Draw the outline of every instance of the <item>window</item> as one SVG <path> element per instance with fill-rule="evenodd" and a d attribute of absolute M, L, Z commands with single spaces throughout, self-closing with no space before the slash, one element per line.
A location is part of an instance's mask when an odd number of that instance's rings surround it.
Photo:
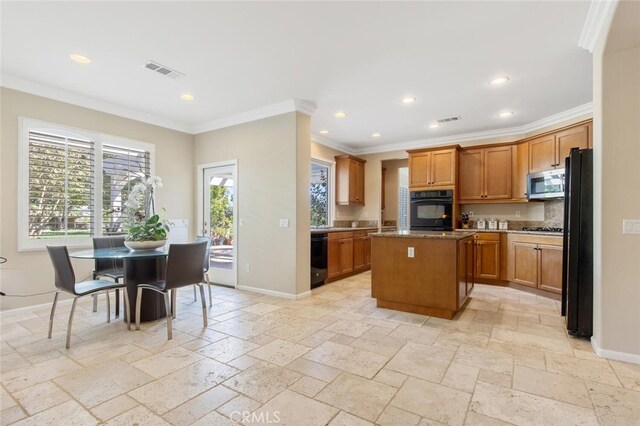
<path fill-rule="evenodd" d="M 331 204 L 330 179 L 332 168 L 332 164 L 318 160 L 311 160 L 311 167 L 310 195 L 311 199 L 311 227 L 325 226 L 329 226 L 331 219 Z"/>
<path fill-rule="evenodd" d="M 24 250 L 44 248 L 48 244 L 63 244 L 73 246 L 90 245 L 92 236 L 122 233 L 121 222 L 122 204 L 132 186 L 146 176 L 151 176 L 153 145 L 108 136 L 64 127 L 58 125 L 25 118 L 21 118 L 20 163 L 20 188 L 18 208 L 19 231 L 18 250 Z"/>

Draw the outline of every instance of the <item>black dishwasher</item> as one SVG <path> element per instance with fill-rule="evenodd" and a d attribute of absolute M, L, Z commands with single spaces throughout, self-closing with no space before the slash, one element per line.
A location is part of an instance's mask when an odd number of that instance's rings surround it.
<path fill-rule="evenodd" d="M 327 233 L 311 233 L 311 255 L 311 288 L 315 288 L 324 284 L 327 276 Z"/>

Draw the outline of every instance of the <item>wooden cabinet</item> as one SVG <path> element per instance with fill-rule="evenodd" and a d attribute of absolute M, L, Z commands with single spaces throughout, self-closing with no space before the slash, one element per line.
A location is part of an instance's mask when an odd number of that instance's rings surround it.
<path fill-rule="evenodd" d="M 367 270 L 371 265 L 371 238 L 368 233 L 377 232 L 377 230 L 360 230 L 356 231 L 334 232 L 328 232 L 328 247 L 327 260 L 328 264 L 327 281 L 332 281 Z"/>
<path fill-rule="evenodd" d="M 527 186 L 527 177 L 529 170 L 529 142 L 523 142 L 512 147 L 515 151 L 512 166 L 512 199 L 515 201 L 528 201 Z"/>
<path fill-rule="evenodd" d="M 485 148 L 464 150 L 460 152 L 459 157 L 460 180 L 458 187 L 460 202 L 472 202 L 489 200 L 512 199 L 512 166 L 513 146 L 498 146 Z"/>
<path fill-rule="evenodd" d="M 563 252 L 562 237 L 519 234 L 509 234 L 509 261 L 508 270 L 509 280 L 517 283 L 536 288 L 561 294 L 562 280 L 562 256 Z"/>
<path fill-rule="evenodd" d="M 328 234 L 328 255 L 327 260 L 328 264 L 327 279 L 330 279 L 342 276 L 353 271 L 354 267 L 353 232 L 336 232 Z"/>
<path fill-rule="evenodd" d="M 475 278 L 482 279 L 496 280 L 500 279 L 501 261 L 500 263 L 501 254 L 500 233 L 478 233 L 474 235 L 475 270 L 474 273 Z"/>
<path fill-rule="evenodd" d="M 572 148 L 578 148 L 583 149 L 591 147 L 591 123 L 589 122 L 560 131 L 542 136 L 529 141 L 529 173 L 555 169 L 564 168 L 565 159 Z"/>
<path fill-rule="evenodd" d="M 336 164 L 336 205 L 365 205 L 364 189 L 365 181 L 365 160 L 349 155 L 335 156 Z"/>
<path fill-rule="evenodd" d="M 539 280 L 538 287 L 542 289 L 557 293 L 561 293 L 562 287 L 562 276 L 563 246 L 546 245 L 540 244 L 538 246 L 538 255 L 540 259 L 539 264 Z"/>
<path fill-rule="evenodd" d="M 457 147 L 434 150 L 417 150 L 409 151 L 409 184 L 410 188 L 414 189 L 438 187 L 452 187 L 456 185 L 457 165 Z"/>
<path fill-rule="evenodd" d="M 366 252 L 365 254 L 366 238 L 368 237 L 363 236 L 358 237 L 353 237 L 353 269 L 357 270 L 366 268 Z"/>

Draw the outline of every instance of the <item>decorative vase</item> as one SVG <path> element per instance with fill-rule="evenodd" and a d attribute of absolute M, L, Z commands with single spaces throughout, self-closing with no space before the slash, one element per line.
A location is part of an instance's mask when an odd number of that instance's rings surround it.
<path fill-rule="evenodd" d="M 166 239 L 162 240 L 137 241 L 125 241 L 124 243 L 126 247 L 134 251 L 155 250 L 162 247 L 166 244 L 167 240 Z"/>

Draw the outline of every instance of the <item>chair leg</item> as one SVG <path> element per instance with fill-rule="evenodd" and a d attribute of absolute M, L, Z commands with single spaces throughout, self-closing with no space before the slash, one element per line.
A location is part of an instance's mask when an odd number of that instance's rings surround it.
<path fill-rule="evenodd" d="M 70 313 L 69 318 L 67 329 L 66 344 L 66 348 L 68 349 L 70 348 L 70 344 L 72 327 L 73 319 L 77 302 L 78 298 L 79 297 L 74 297 Z"/>
<path fill-rule="evenodd" d="M 136 330 L 140 330 L 140 319 L 141 301 L 143 289 L 139 287 L 137 290 L 136 308 L 135 319 L 135 324 L 136 322 L 135 328 Z"/>
<path fill-rule="evenodd" d="M 209 298 L 209 302 L 210 308 L 212 305 L 212 291 L 211 284 L 209 280 L 208 273 L 205 273 L 204 277 L 206 282 L 208 286 Z"/>
<path fill-rule="evenodd" d="M 110 301 L 109 290 L 107 290 L 105 291 L 106 303 L 107 319 L 107 323 L 110 323 Z"/>
<path fill-rule="evenodd" d="M 93 294 L 92 296 L 93 300 L 93 312 L 97 312 L 97 302 L 98 304 L 97 296 L 98 296 L 97 294 Z"/>
<path fill-rule="evenodd" d="M 207 327 L 208 323 L 207 316 L 206 302 L 205 297 L 204 288 L 202 284 L 198 284 L 199 289 L 202 302 L 202 310 L 204 327 Z"/>
<path fill-rule="evenodd" d="M 167 336 L 168 340 L 172 340 L 172 317 L 170 309 L 170 296 L 168 292 L 166 292 L 162 294 L 164 295 L 165 307 L 167 314 L 166 316 L 167 320 Z"/>
<path fill-rule="evenodd" d="M 131 330 L 131 326 L 130 315 L 129 316 L 130 310 L 130 306 L 129 301 L 128 292 L 126 288 L 123 289 L 124 299 L 125 310 L 124 315 L 124 320 L 126 321 L 128 330 Z"/>
<path fill-rule="evenodd" d="M 120 310 L 120 291 L 119 289 L 115 289 L 115 318 L 119 318 Z"/>
<path fill-rule="evenodd" d="M 59 295 L 59 291 L 56 291 L 53 302 L 50 315 L 50 320 L 49 324 L 48 337 L 50 339 L 52 335 L 52 330 L 55 312 L 58 299 Z"/>
<path fill-rule="evenodd" d="M 193 289 L 194 297 L 194 301 L 197 301 L 196 287 L 194 284 Z"/>
<path fill-rule="evenodd" d="M 174 320 L 176 318 L 177 304 L 176 306 L 177 293 L 177 289 L 172 289 L 171 292 L 171 313 Z"/>

